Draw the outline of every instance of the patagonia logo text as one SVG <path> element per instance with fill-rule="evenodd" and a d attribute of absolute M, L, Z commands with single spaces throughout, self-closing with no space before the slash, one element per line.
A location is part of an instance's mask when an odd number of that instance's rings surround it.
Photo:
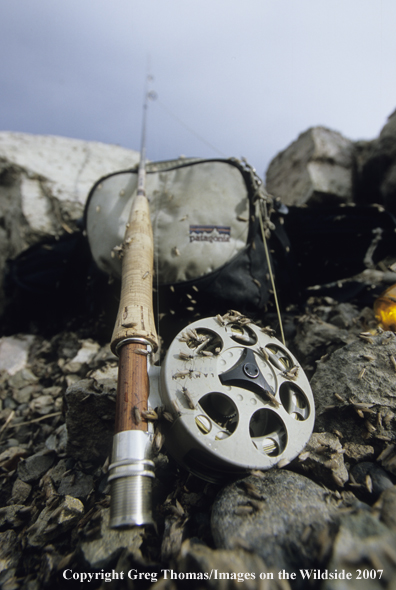
<path fill-rule="evenodd" d="M 190 225 L 190 242 L 200 241 L 201 242 L 229 242 L 230 240 L 231 227 L 212 225 Z"/>

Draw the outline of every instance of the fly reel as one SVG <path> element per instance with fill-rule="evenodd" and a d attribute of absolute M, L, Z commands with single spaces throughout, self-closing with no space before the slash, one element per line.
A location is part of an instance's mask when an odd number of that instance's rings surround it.
<path fill-rule="evenodd" d="M 314 401 L 308 379 L 295 358 L 281 342 L 236 312 L 230 312 L 225 315 L 199 320 L 191 324 L 174 339 L 169 349 L 161 371 L 161 397 L 166 409 L 174 418 L 172 423 L 167 422 L 165 428 L 165 444 L 170 454 L 191 472 L 208 481 L 216 482 L 252 469 L 266 470 L 280 463 L 287 464 L 299 454 L 309 440 L 314 424 Z"/>

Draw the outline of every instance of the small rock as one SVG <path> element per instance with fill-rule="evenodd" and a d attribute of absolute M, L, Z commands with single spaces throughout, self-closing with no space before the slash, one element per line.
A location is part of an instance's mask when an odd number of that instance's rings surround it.
<path fill-rule="evenodd" d="M 26 448 L 14 445 L 0 454 L 0 467 L 9 471 L 13 471 L 17 466 L 20 460 L 28 456 L 28 452 Z"/>
<path fill-rule="evenodd" d="M 38 379 L 36 375 L 33 374 L 31 370 L 27 368 L 23 368 L 17 372 L 10 378 L 8 382 L 10 387 L 17 389 L 22 389 L 23 387 L 37 383 Z"/>
<path fill-rule="evenodd" d="M 62 394 L 62 387 L 58 386 L 53 386 L 42 389 L 42 393 L 44 395 L 49 395 L 53 397 L 54 399 L 58 397 Z"/>
<path fill-rule="evenodd" d="M 114 362 L 114 361 L 118 363 L 118 357 L 114 355 L 115 354 L 111 351 L 110 344 L 107 344 L 101 348 L 95 356 L 93 360 L 95 361 L 93 362 L 107 362 L 109 361 Z"/>
<path fill-rule="evenodd" d="M 100 345 L 96 342 L 90 339 L 80 341 L 81 347 L 76 355 L 68 362 L 63 365 L 62 369 L 64 373 L 79 373 L 85 365 L 89 363 L 93 359 L 100 349 Z"/>
<path fill-rule="evenodd" d="M 16 575 L 16 568 L 8 568 L 0 573 L 0 585 L 3 590 L 19 590 L 20 586 L 19 582 Z M 34 588 L 29 587 L 29 590 L 39 590 L 38 587 Z"/>
<path fill-rule="evenodd" d="M 21 389 L 17 389 L 13 391 L 13 396 L 14 400 L 21 404 L 29 403 L 31 399 L 33 394 L 40 390 L 40 386 L 36 385 L 27 385 Z"/>
<path fill-rule="evenodd" d="M 161 547 L 161 561 L 168 561 L 171 559 L 176 558 L 180 551 L 183 539 L 186 531 L 185 527 L 188 519 L 185 514 L 178 515 L 172 514 L 165 517 L 164 529 Z"/>
<path fill-rule="evenodd" d="M 66 450 L 67 440 L 67 435 L 66 424 L 62 424 L 45 440 L 45 445 L 48 450 L 55 451 L 58 455 L 64 454 Z"/>
<path fill-rule="evenodd" d="M 65 374 L 76 375 L 80 373 L 83 367 L 83 364 L 79 362 L 71 361 L 67 363 L 66 363 L 62 366 L 62 370 Z"/>
<path fill-rule="evenodd" d="M 54 410 L 55 412 L 59 412 L 63 411 L 63 398 L 61 397 L 59 397 L 55 399 L 54 406 Z"/>
<path fill-rule="evenodd" d="M 35 523 L 27 531 L 27 537 L 28 541 L 31 546 L 40 546 L 45 544 L 54 539 L 76 525 L 84 513 L 84 506 L 81 501 L 70 496 L 65 496 L 62 502 L 55 509 L 47 505 L 39 515 Z"/>
<path fill-rule="evenodd" d="M 72 360 L 72 362 L 89 363 L 97 354 L 100 348 L 100 345 L 92 339 L 88 339 L 80 341 L 81 347 L 78 352 L 76 356 Z"/>
<path fill-rule="evenodd" d="M 143 558 L 140 549 L 143 541 L 144 531 L 144 527 L 134 527 L 126 530 L 112 529 L 109 526 L 109 521 L 110 509 L 103 509 L 100 530 L 98 533 L 98 538 L 81 542 L 80 549 L 85 560 L 91 567 L 96 569 L 105 568 L 110 564 L 123 549 L 127 548 L 134 558 L 138 562 Z"/>
<path fill-rule="evenodd" d="M 114 365 L 114 363 L 108 363 L 103 366 L 90 373 L 90 377 L 96 381 L 99 386 L 109 392 L 111 391 L 115 391 L 117 387 L 118 369 L 118 365 Z"/>
<path fill-rule="evenodd" d="M 365 492 L 370 494 L 373 499 L 377 499 L 383 491 L 393 487 L 393 483 L 386 471 L 376 463 L 368 462 L 362 462 L 355 465 L 351 468 L 351 474 L 356 482 L 361 485 Z"/>
<path fill-rule="evenodd" d="M 30 402 L 29 406 L 32 411 L 41 415 L 45 415 L 52 412 L 54 408 L 54 398 L 50 395 L 41 395 Z"/>
<path fill-rule="evenodd" d="M 94 485 L 94 481 L 92 476 L 85 474 L 80 471 L 76 471 L 64 477 L 63 477 L 61 481 L 58 489 L 58 493 L 62 495 L 69 495 L 78 498 L 85 498 L 92 492 Z"/>
<path fill-rule="evenodd" d="M 334 485 L 341 487 L 348 481 L 349 477 L 344 461 L 342 450 L 342 446 L 338 438 L 333 434 L 327 433 L 313 433 L 303 452 L 299 456 L 297 460 L 298 467 L 302 468 L 305 474 L 310 474 L 315 481 L 320 482 L 329 487 L 334 487 Z"/>
<path fill-rule="evenodd" d="M 66 375 L 66 381 L 67 387 L 71 387 L 75 384 L 79 382 L 81 380 L 81 376 L 80 376 L 77 374 L 70 374 Z"/>
<path fill-rule="evenodd" d="M 20 461 L 18 465 L 18 475 L 23 482 L 30 483 L 38 480 L 51 468 L 55 461 L 55 454 L 53 453 L 41 454 L 43 453 L 38 453 L 31 456 L 25 460 Z"/>
<path fill-rule="evenodd" d="M 386 446 L 386 447 L 377 459 L 386 470 L 392 474 L 396 475 L 396 444 L 391 444 Z"/>
<path fill-rule="evenodd" d="M 22 335 L 20 336 L 9 336 L 0 338 L 0 370 L 6 370 L 11 375 L 13 375 L 24 368 L 27 363 L 29 351 L 35 339 L 35 337 L 31 335 Z"/>
<path fill-rule="evenodd" d="M 60 507 L 61 508 L 58 519 L 59 524 L 63 525 L 63 529 L 69 528 L 75 524 L 80 518 L 84 512 L 84 507 L 82 503 L 77 499 L 66 494 L 65 498 Z M 57 512 L 59 511 L 58 507 Z"/>
<path fill-rule="evenodd" d="M 24 524 L 26 519 L 26 506 L 18 504 L 15 504 L 0 508 L 0 529 L 9 528 L 13 528 L 18 527 Z"/>
<path fill-rule="evenodd" d="M 68 471 L 74 462 L 72 459 L 68 461 L 64 459 L 60 459 L 58 463 L 47 472 L 47 474 L 53 482 L 55 486 L 59 486 L 63 478 L 66 471 Z M 68 464 L 71 463 L 71 465 Z"/>
<path fill-rule="evenodd" d="M 13 568 L 17 567 L 21 556 L 21 551 L 20 544 L 18 540 L 17 535 L 14 530 L 9 530 L 0 533 L 0 572 Z"/>
<path fill-rule="evenodd" d="M 304 567 L 310 567 L 319 560 L 323 544 L 319 541 L 327 531 L 331 531 L 333 524 L 337 519 L 337 509 L 326 490 L 304 476 L 285 470 L 271 470 L 263 474 L 262 478 L 251 476 L 228 486 L 221 491 L 213 505 L 211 526 L 213 537 L 216 547 L 230 549 L 242 547 L 259 555 L 267 566 L 279 570 L 284 569 L 290 573 Z"/>
<path fill-rule="evenodd" d="M 394 487 L 389 488 L 382 492 L 377 504 L 380 509 L 380 519 L 385 525 L 391 529 L 396 532 L 396 486 L 392 486 Z"/>
<path fill-rule="evenodd" d="M 334 307 L 334 308 L 330 314 L 328 321 L 339 328 L 343 329 L 347 329 L 353 325 L 354 320 L 358 317 L 360 312 L 356 306 L 350 303 L 341 303 Z"/>
<path fill-rule="evenodd" d="M 344 457 L 351 461 L 356 462 L 373 459 L 375 453 L 374 448 L 370 445 L 364 445 L 351 442 L 346 442 L 343 446 L 345 453 Z"/>
<path fill-rule="evenodd" d="M 5 442 L 6 447 L 8 448 L 15 447 L 19 446 L 19 442 L 17 438 L 8 438 Z"/>
<path fill-rule="evenodd" d="M 17 408 L 17 404 L 15 400 L 12 397 L 8 396 L 4 399 L 3 404 L 5 409 L 15 410 Z"/>
<path fill-rule="evenodd" d="M 14 482 L 12 490 L 12 497 L 11 499 L 13 504 L 22 504 L 26 501 L 29 496 L 32 489 L 32 486 L 18 478 Z"/>

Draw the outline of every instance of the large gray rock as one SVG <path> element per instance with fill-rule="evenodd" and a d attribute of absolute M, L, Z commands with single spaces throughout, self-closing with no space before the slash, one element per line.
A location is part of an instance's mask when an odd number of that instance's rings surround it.
<path fill-rule="evenodd" d="M 321 590 L 378 590 L 392 587 L 391 581 L 395 580 L 396 570 L 394 549 L 396 541 L 396 534 L 379 521 L 367 511 L 361 511 L 356 514 L 347 514 L 343 518 L 334 543 L 332 555 L 327 567 L 328 579 L 324 579 Z M 339 579 L 342 571 L 345 579 Z M 322 569 L 321 576 L 325 576 L 326 572 Z M 330 572 L 334 577 L 330 579 Z M 338 577 L 334 576 L 338 571 Z"/>
<path fill-rule="evenodd" d="M 360 203 L 378 203 L 384 205 L 386 209 L 394 213 L 396 212 L 396 110 L 389 117 L 378 138 L 370 142 L 356 142 L 356 148 L 358 167 L 358 177 L 356 201 Z"/>
<path fill-rule="evenodd" d="M 328 490 L 301 475 L 283 469 L 266 471 L 261 478 L 251 476 L 228 486 L 221 491 L 213 506 L 211 527 L 216 548 L 234 550 L 241 548 L 253 552 L 262 558 L 266 566 L 276 571 L 285 570 L 291 573 L 302 567 L 309 568 L 322 560 L 325 551 L 324 539 L 331 538 L 334 526 L 339 518 L 337 505 Z M 296 581 L 296 588 L 303 586 Z"/>
<path fill-rule="evenodd" d="M 365 445 L 369 440 L 381 444 L 396 441 L 396 432 L 394 428 L 394 422 L 396 407 L 396 338 L 393 332 L 385 332 L 378 335 L 362 334 L 361 338 L 335 351 L 327 361 L 319 363 L 311 382 L 315 403 L 316 411 L 315 432 L 332 432 L 342 437 L 343 442 L 352 442 Z"/>
<path fill-rule="evenodd" d="M 18 476 L 23 482 L 28 483 L 36 482 L 51 468 L 55 461 L 55 457 L 54 453 L 40 453 L 40 452 L 31 456 L 25 460 L 20 461 L 17 468 Z"/>
<path fill-rule="evenodd" d="M 294 142 L 281 152 L 271 161 L 266 174 L 266 186 L 269 193 L 275 197 L 279 197 L 285 205 L 308 205 L 322 203 L 329 203 L 338 204 L 352 201 L 354 156 L 354 146 L 352 142 L 344 137 L 340 133 L 321 127 L 313 127 L 300 135 Z"/>
<path fill-rule="evenodd" d="M 111 172 L 132 167 L 138 162 L 139 156 L 138 152 L 111 145 L 52 136 L 42 136 L 0 131 L 0 217 L 2 221 L 0 229 L 0 272 L 3 271 L 5 260 L 14 257 L 28 247 L 46 236 L 56 236 L 74 229 L 76 221 L 81 217 L 90 188 L 102 176 Z M 0 306 L 2 297 L 0 284 Z"/>

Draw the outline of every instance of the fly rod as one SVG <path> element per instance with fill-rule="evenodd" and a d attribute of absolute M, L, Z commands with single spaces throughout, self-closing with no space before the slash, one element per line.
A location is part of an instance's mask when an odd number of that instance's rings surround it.
<path fill-rule="evenodd" d="M 152 291 L 153 273 L 153 235 L 150 217 L 149 203 L 146 193 L 146 131 L 148 102 L 151 96 L 148 90 L 148 76 L 144 98 L 140 156 L 136 194 L 133 198 L 122 247 L 123 256 L 122 261 L 121 293 L 119 307 L 111 342 L 111 349 L 119 358 L 115 427 L 113 442 L 112 460 L 109 469 L 109 479 L 111 486 L 110 526 L 114 528 L 148 524 L 152 524 L 151 501 L 152 478 L 154 478 L 154 464 L 151 459 L 152 437 L 145 414 L 148 408 L 149 385 L 148 368 L 148 355 L 159 347 L 154 319 Z"/>

